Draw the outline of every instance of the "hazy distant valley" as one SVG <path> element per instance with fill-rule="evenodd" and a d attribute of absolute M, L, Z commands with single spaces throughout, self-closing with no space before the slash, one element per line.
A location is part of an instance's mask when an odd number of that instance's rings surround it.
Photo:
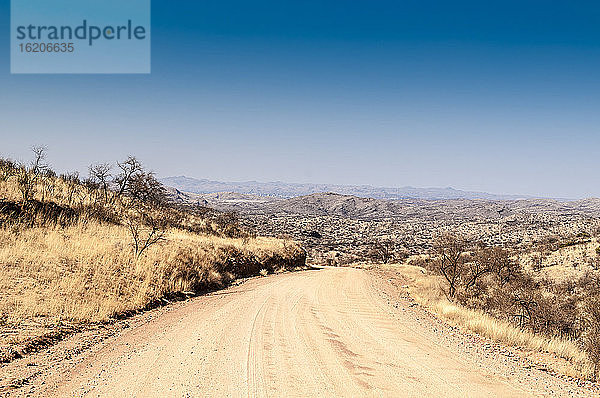
<path fill-rule="evenodd" d="M 515 199 L 482 193 L 472 193 L 454 190 L 412 188 L 415 198 L 383 199 L 336 193 L 315 193 L 293 197 L 287 197 L 295 189 L 299 192 L 321 188 L 336 188 L 336 186 L 327 186 L 273 183 L 269 184 L 249 183 L 231 184 L 189 179 L 174 178 L 162 180 L 166 183 L 184 181 L 183 185 L 172 184 L 176 189 L 171 190 L 172 198 L 179 202 L 196 204 L 219 210 L 238 214 L 241 223 L 263 235 L 293 238 L 302 242 L 307 249 L 310 260 L 316 262 L 350 263 L 363 260 L 382 242 L 393 246 L 393 255 L 400 257 L 429 251 L 434 238 L 444 231 L 458 231 L 489 244 L 523 248 L 544 244 L 549 241 L 571 239 L 579 234 L 595 234 L 600 227 L 600 198 L 575 201 L 562 201 L 550 199 Z M 189 188 L 200 190 L 235 188 L 237 192 L 192 193 L 184 191 Z M 371 188 L 361 191 L 366 195 L 381 196 L 385 194 L 382 188 Z M 358 187 L 338 187 L 338 191 L 356 191 Z M 429 197 L 443 195 L 459 197 L 445 199 Z M 244 192 L 263 192 L 269 195 L 249 194 Z M 488 199 L 472 197 L 477 195 Z"/>
<path fill-rule="evenodd" d="M 223 182 L 204 179 L 198 179 L 182 176 L 170 177 L 161 179 L 162 183 L 168 186 L 175 187 L 181 191 L 199 194 L 226 192 L 283 198 L 289 198 L 327 192 L 332 192 L 344 195 L 349 195 L 368 198 L 383 199 L 404 199 L 408 198 L 429 199 L 473 199 L 506 200 L 523 199 L 529 197 L 525 195 L 500 195 L 481 192 L 462 191 L 451 188 L 417 188 L 408 186 L 399 188 L 377 187 L 366 185 L 313 184 L 308 183 L 262 182 L 251 181 L 245 182 Z"/>

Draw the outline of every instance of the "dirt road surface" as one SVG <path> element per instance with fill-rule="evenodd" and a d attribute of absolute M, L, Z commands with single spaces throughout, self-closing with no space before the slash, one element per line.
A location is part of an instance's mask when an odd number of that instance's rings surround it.
<path fill-rule="evenodd" d="M 524 368 L 515 357 L 504 357 L 471 343 L 409 301 L 393 301 L 386 293 L 385 281 L 364 270 L 328 268 L 248 280 L 244 284 L 183 303 L 143 324 L 128 329 L 106 340 L 101 349 L 85 354 L 72 367 L 32 382 L 36 387 L 17 390 L 15 395 L 82 397 L 502 397 L 549 396 L 590 396 L 590 392 L 534 368 Z"/>

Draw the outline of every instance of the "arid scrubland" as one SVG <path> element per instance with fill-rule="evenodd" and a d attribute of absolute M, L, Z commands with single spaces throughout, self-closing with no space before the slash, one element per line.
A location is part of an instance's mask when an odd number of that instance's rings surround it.
<path fill-rule="evenodd" d="M 377 252 L 372 250 L 383 243 L 392 244 L 398 261 L 407 255 L 415 255 L 429 252 L 435 237 L 450 231 L 469 236 L 476 236 L 487 245 L 526 249 L 551 241 L 570 242 L 579 234 L 596 235 L 600 228 L 600 199 L 594 199 L 566 202 L 547 199 L 536 199 L 511 201 L 471 200 L 424 200 L 420 199 L 380 200 L 327 193 L 289 199 L 267 198 L 225 193 L 205 195 L 186 194 L 178 191 L 174 198 L 185 203 L 201 203 L 220 210 L 238 212 L 241 224 L 255 229 L 259 234 L 267 236 L 289 236 L 303 243 L 307 250 L 309 261 L 339 265 L 350 264 L 367 259 Z"/>
<path fill-rule="evenodd" d="M 403 287 L 408 295 L 430 310 L 448 321 L 492 340 L 521 349 L 536 361 L 561 374 L 598 382 L 600 367 L 600 260 L 598 239 L 583 233 L 566 240 L 551 239 L 525 249 L 485 245 L 482 241 L 457 234 L 444 233 L 435 238 L 431 249 L 426 254 L 410 256 L 402 265 L 379 265 L 380 270 L 400 274 L 407 283 Z"/>
<path fill-rule="evenodd" d="M 402 292 L 430 311 L 451 324 L 475 333 L 488 339 L 520 350 L 521 354 L 555 372 L 569 376 L 589 379 L 593 377 L 594 365 L 582 347 L 574 341 L 558 337 L 553 337 L 537 334 L 516 325 L 508 320 L 497 318 L 480 309 L 470 308 L 448 298 L 444 292 L 445 284 L 443 277 L 430 272 L 423 267 L 406 264 L 388 264 L 376 266 L 376 272 L 380 272 L 385 276 L 391 278 L 400 276 L 402 285 L 399 287 Z"/>
<path fill-rule="evenodd" d="M 80 179 L 76 174 L 58 176 L 44 165 L 43 150 L 35 151 L 35 160 L 27 167 L 7 160 L 0 160 L 0 362 L 9 361 L 74 331 L 171 300 L 226 286 L 235 279 L 304 266 L 305 253 L 296 242 L 271 238 L 262 238 L 239 226 L 232 215 L 192 206 L 175 206 L 167 203 L 164 188 L 132 157 L 114 167 L 97 165 L 90 168 L 90 178 Z"/>
<path fill-rule="evenodd" d="M 598 379 L 600 366 L 600 201 L 594 199 L 568 202 L 548 200 L 498 201 L 470 200 L 407 200 L 386 201 L 332 194 L 323 194 L 300 198 L 248 202 L 241 200 L 213 201 L 217 208 L 240 211 L 240 218 L 245 225 L 256 227 L 261 234 L 273 236 L 289 236 L 302 242 L 308 250 L 309 262 L 350 267 L 359 264 L 374 264 L 405 276 L 409 281 L 408 290 L 417 301 L 445 319 L 498 342 L 523 348 L 538 356 L 557 372 L 590 380 Z"/>
<path fill-rule="evenodd" d="M 36 151 L 34 160 L 28 167 L 0 160 L 0 360 L 9 361 L 75 330 L 99 324 L 174 299 L 225 286 L 237 278 L 304 266 L 306 254 L 299 244 L 307 248 L 310 263 L 331 265 L 378 264 L 387 272 L 394 272 L 408 280 L 406 290 L 414 299 L 448 321 L 499 342 L 531 351 L 557 372 L 590 380 L 597 379 L 600 367 L 600 204 L 593 200 L 566 203 L 555 201 L 432 201 L 414 200 L 386 201 L 326 194 L 287 200 L 253 200 L 227 193 L 215 211 L 200 205 L 199 199 L 174 190 L 168 191 L 132 157 L 112 167 L 104 164 L 90 166 L 90 178 L 81 179 L 76 175 L 57 176 L 43 164 L 43 152 Z"/>

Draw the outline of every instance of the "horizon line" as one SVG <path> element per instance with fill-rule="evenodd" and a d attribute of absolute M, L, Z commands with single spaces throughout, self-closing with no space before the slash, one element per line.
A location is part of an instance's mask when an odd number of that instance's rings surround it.
<path fill-rule="evenodd" d="M 451 186 L 443 187 L 437 186 L 420 187 L 408 185 L 400 186 L 381 186 L 369 184 L 351 184 L 329 183 L 303 182 L 292 182 L 279 180 L 273 181 L 243 180 L 234 181 L 230 180 L 227 181 L 204 178 L 191 177 L 187 175 L 174 175 L 170 176 L 159 177 L 159 180 L 164 180 L 178 178 L 184 178 L 199 181 L 204 181 L 225 184 L 245 184 L 249 183 L 262 184 L 283 184 L 299 186 L 305 185 L 326 186 L 353 188 L 358 188 L 362 187 L 385 190 L 387 189 L 394 190 L 406 189 L 423 190 L 449 190 L 466 194 L 485 195 L 501 197 L 512 197 L 505 200 L 521 200 L 540 199 L 562 201 L 574 201 L 590 199 L 600 199 L 596 197 L 584 197 L 572 198 L 525 194 L 497 193 L 485 191 L 460 189 Z M 337 193 L 335 192 L 323 191 L 317 193 Z M 467 199 L 471 201 L 476 199 Z"/>

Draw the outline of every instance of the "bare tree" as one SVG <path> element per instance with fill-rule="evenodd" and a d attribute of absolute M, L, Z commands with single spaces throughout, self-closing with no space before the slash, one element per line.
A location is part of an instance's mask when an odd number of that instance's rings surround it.
<path fill-rule="evenodd" d="M 0 158 L 0 182 L 6 181 L 10 177 L 15 174 L 18 168 L 18 166 L 12 161 L 8 159 Z"/>
<path fill-rule="evenodd" d="M 371 254 L 372 257 L 384 264 L 388 264 L 390 262 L 394 260 L 396 254 L 397 248 L 396 242 L 390 239 L 381 239 L 383 240 L 378 240 L 372 243 Z"/>
<path fill-rule="evenodd" d="M 511 258 L 509 252 L 499 247 L 480 247 L 473 255 L 471 261 L 466 262 L 463 282 L 465 290 L 468 290 L 476 285 L 481 278 L 489 274 L 493 274 L 497 277 L 499 285 L 503 286 L 515 277 L 518 272 L 518 266 Z"/>
<path fill-rule="evenodd" d="M 448 296 L 452 299 L 455 297 L 458 287 L 465 275 L 466 271 L 465 263 L 467 262 L 467 252 L 469 248 L 469 243 L 463 236 L 447 233 L 438 238 L 434 243 L 434 251 L 435 258 L 433 262 L 435 268 L 445 279 L 448 285 Z"/>
<path fill-rule="evenodd" d="M 119 197 L 126 195 L 140 202 L 155 205 L 163 205 L 167 200 L 167 192 L 163 185 L 157 180 L 153 172 L 145 170 L 141 163 L 135 158 L 130 156 L 123 163 L 117 163 L 120 173 L 113 179 L 116 186 L 116 196 Z"/>
<path fill-rule="evenodd" d="M 128 195 L 144 203 L 150 203 L 156 205 L 164 204 L 167 200 L 167 193 L 165 187 L 156 178 L 153 172 L 139 171 L 131 176 L 126 191 Z"/>
<path fill-rule="evenodd" d="M 55 184 L 49 179 L 49 175 L 45 178 L 41 178 L 40 180 L 41 186 L 41 201 L 43 202 L 54 193 Z"/>
<path fill-rule="evenodd" d="M 102 163 L 89 166 L 89 173 L 90 179 L 97 183 L 103 194 L 104 203 L 108 203 L 108 196 L 111 173 L 112 167 L 106 163 Z"/>
<path fill-rule="evenodd" d="M 117 162 L 118 168 L 122 171 L 115 177 L 114 181 L 117 186 L 117 196 L 120 197 L 125 194 L 128 188 L 130 183 L 133 176 L 138 173 L 143 171 L 143 168 L 141 164 L 135 157 L 129 156 L 123 163 Z"/>
<path fill-rule="evenodd" d="M 61 178 L 66 184 L 67 190 L 66 195 L 66 199 L 70 207 L 73 202 L 73 198 L 76 191 L 81 183 L 78 172 L 74 172 L 72 173 L 61 174 Z"/>
<path fill-rule="evenodd" d="M 42 146 L 35 146 L 31 148 L 34 155 L 34 158 L 31 163 L 31 167 L 30 171 L 36 175 L 42 174 L 48 170 L 48 166 L 45 162 L 46 158 L 46 148 Z"/>
<path fill-rule="evenodd" d="M 45 162 L 45 156 L 46 148 L 39 146 L 35 147 L 32 147 L 34 157 L 30 164 L 29 168 L 23 165 L 17 168 L 17 179 L 18 187 L 21 193 L 24 202 L 28 202 L 32 200 L 36 190 L 36 185 L 42 174 L 48 171 L 48 166 Z"/>
<path fill-rule="evenodd" d="M 512 303 L 516 311 L 513 314 L 513 318 L 520 328 L 524 328 L 527 326 L 532 326 L 533 320 L 534 310 L 537 308 L 538 304 L 532 297 L 521 295 L 517 293 L 512 297 Z"/>
<path fill-rule="evenodd" d="M 482 249 L 476 253 L 472 261 L 465 262 L 465 267 L 463 281 L 465 291 L 470 289 L 475 286 L 480 279 L 486 275 L 492 273 L 492 263 L 489 255 L 490 253 L 487 249 Z"/>
<path fill-rule="evenodd" d="M 133 242 L 132 244 L 136 257 L 140 257 L 147 249 L 153 245 L 165 240 L 166 231 L 164 222 L 142 211 L 137 214 L 138 215 L 128 217 L 127 223 Z"/>
<path fill-rule="evenodd" d="M 28 202 L 32 200 L 35 193 L 35 186 L 36 180 L 35 175 L 31 173 L 26 167 L 22 166 L 18 168 L 17 176 L 17 180 L 18 188 L 21 193 L 23 201 Z"/>
<path fill-rule="evenodd" d="M 486 256 L 490 262 L 491 272 L 496 276 L 501 287 L 515 279 L 520 273 L 520 266 L 511 256 L 511 251 L 499 247 L 488 249 Z"/>

